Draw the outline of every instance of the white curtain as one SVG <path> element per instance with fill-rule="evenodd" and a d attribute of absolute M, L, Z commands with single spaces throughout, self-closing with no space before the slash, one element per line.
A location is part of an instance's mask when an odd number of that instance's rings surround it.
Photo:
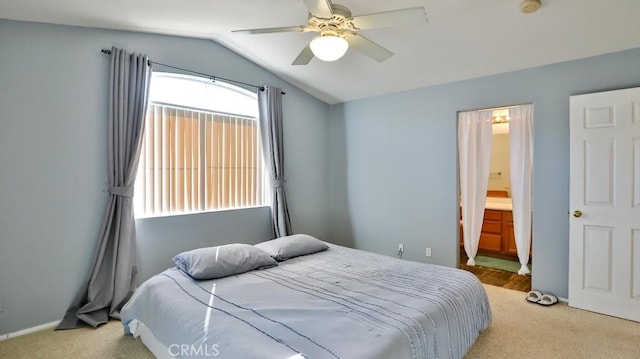
<path fill-rule="evenodd" d="M 461 208 L 464 246 L 468 259 L 467 265 L 474 266 L 483 221 L 488 184 L 491 154 L 492 130 L 492 111 L 469 111 L 459 113 L 458 122 L 459 163 L 460 173 L 461 199 Z"/>
<path fill-rule="evenodd" d="M 510 163 L 512 200 L 513 204 L 513 220 L 515 241 L 521 268 L 518 272 L 521 275 L 530 274 L 528 266 L 531 242 L 532 209 L 532 129 L 533 105 L 524 105 L 509 109 Z"/>

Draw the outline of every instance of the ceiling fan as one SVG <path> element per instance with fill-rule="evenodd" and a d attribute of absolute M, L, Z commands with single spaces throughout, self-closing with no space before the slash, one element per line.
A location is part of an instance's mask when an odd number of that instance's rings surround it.
<path fill-rule="evenodd" d="M 333 4 L 328 0 L 302 0 L 309 11 L 307 26 L 296 26 L 239 30 L 232 31 L 236 33 L 258 34 L 287 32 L 320 32 L 302 51 L 293 62 L 292 65 L 307 65 L 315 56 L 324 61 L 335 61 L 344 55 L 349 47 L 351 47 L 377 61 L 382 62 L 394 55 L 391 51 L 359 34 L 359 30 L 397 26 L 403 26 L 423 24 L 427 22 L 425 11 L 423 7 L 416 7 L 357 16 L 352 16 L 351 11 L 343 5 Z"/>

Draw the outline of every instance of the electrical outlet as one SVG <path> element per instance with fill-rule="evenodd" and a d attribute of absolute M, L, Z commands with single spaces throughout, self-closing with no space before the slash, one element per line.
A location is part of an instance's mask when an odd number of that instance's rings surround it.
<path fill-rule="evenodd" d="M 426 257 L 431 257 L 432 255 L 432 253 L 431 248 L 426 248 L 426 252 L 425 253 Z"/>

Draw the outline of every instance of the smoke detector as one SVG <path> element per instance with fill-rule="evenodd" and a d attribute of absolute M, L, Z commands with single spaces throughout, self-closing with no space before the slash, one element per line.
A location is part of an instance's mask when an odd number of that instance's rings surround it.
<path fill-rule="evenodd" d="M 532 13 L 536 11 L 540 8 L 541 4 L 540 0 L 524 0 L 521 4 L 521 11 L 526 14 Z"/>

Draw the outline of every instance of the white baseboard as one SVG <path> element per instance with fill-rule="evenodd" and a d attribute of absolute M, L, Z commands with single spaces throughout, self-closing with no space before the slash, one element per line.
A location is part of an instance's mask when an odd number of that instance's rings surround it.
<path fill-rule="evenodd" d="M 7 340 L 7 339 L 24 335 L 29 334 L 40 331 L 49 329 L 54 328 L 62 321 L 60 320 L 57 321 L 48 323 L 29 328 L 11 333 L 7 334 L 0 335 L 0 341 Z"/>
<path fill-rule="evenodd" d="M 559 297 L 558 296 L 558 301 L 565 304 L 568 304 L 568 299 L 563 298 Z"/>

